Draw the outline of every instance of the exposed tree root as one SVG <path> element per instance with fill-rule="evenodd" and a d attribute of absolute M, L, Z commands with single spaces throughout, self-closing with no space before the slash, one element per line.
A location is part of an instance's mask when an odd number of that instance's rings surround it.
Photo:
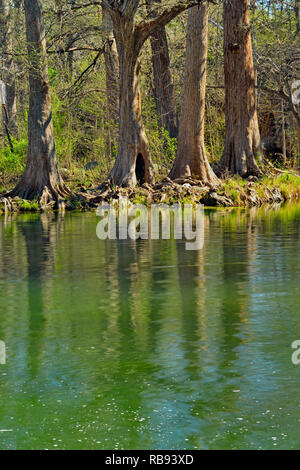
<path fill-rule="evenodd" d="M 28 186 L 21 181 L 13 190 L 3 195 L 3 199 L 7 201 L 19 200 L 32 201 L 36 201 L 42 210 L 51 209 L 56 209 L 60 210 L 65 208 L 65 199 L 70 193 L 63 183 L 57 185 L 55 188 L 49 184 L 37 188 Z"/>
<path fill-rule="evenodd" d="M 264 176 L 264 173 L 259 169 L 253 157 L 253 162 L 248 163 L 247 167 L 245 164 L 242 168 L 239 164 L 238 166 L 234 160 L 229 162 L 223 158 L 222 158 L 220 162 L 213 168 L 214 172 L 218 178 L 224 179 L 229 175 L 238 175 L 245 179 L 251 177 L 255 177 L 260 178 Z"/>
<path fill-rule="evenodd" d="M 11 212 L 15 209 L 13 209 L 13 205 L 11 199 L 7 197 L 0 197 L 0 204 L 3 205 L 4 203 L 4 213 Z M 1 214 L 1 209 L 0 212 Z"/>
<path fill-rule="evenodd" d="M 246 185 L 239 186 L 237 179 L 236 181 L 236 192 L 239 196 L 237 200 L 231 196 L 232 187 L 228 186 L 227 182 L 222 182 L 217 186 L 210 184 L 204 184 L 200 181 L 190 177 L 173 180 L 167 177 L 162 181 L 152 185 L 146 183 L 139 187 L 131 188 L 115 187 L 108 181 L 104 183 L 98 188 L 94 190 L 88 190 L 84 193 L 77 194 L 73 199 L 73 204 L 79 206 L 83 209 L 93 208 L 97 207 L 100 203 L 118 204 L 120 198 L 125 198 L 134 205 L 137 201 L 146 205 L 156 204 L 199 203 L 208 206 L 233 207 L 239 206 L 248 207 L 259 207 L 265 204 L 272 204 L 284 202 L 285 198 L 276 187 L 270 189 L 266 184 L 262 186 L 257 177 L 251 176 Z"/>
<path fill-rule="evenodd" d="M 104 182 L 99 188 L 83 190 L 72 194 L 64 188 L 54 192 L 47 186 L 40 191 L 38 199 L 35 192 L 19 191 L 17 196 L 12 197 L 14 192 L 0 196 L 0 213 L 31 211 L 42 211 L 54 209 L 79 210 L 87 210 L 96 209 L 101 203 L 118 204 L 121 197 L 125 198 L 133 204 L 139 203 L 149 206 L 153 204 L 167 204 L 171 205 L 179 203 L 200 204 L 207 206 L 234 207 L 238 206 L 245 207 L 250 207 L 281 203 L 290 199 L 299 199 L 299 189 L 295 188 L 295 191 L 287 195 L 286 191 L 281 192 L 280 183 L 280 174 L 269 171 L 270 183 L 261 181 L 255 176 L 249 177 L 246 183 L 239 184 L 239 179 L 221 181 L 219 185 L 205 184 L 198 180 L 190 177 L 173 180 L 167 177 L 161 181 L 155 184 L 144 183 L 142 186 L 133 188 L 115 187 L 109 180 Z M 28 203 L 31 196 L 32 204 Z M 275 182 L 278 177 L 278 184 Z"/>

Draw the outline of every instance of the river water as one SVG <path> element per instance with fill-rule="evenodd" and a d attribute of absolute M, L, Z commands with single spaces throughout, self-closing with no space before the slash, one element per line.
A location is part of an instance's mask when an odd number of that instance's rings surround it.
<path fill-rule="evenodd" d="M 291 343 L 300 338 L 300 206 L 289 206 L 284 208 L 241 210 L 207 210 L 205 214 L 205 243 L 202 251 L 186 251 L 184 241 L 166 240 L 146 241 L 100 241 L 96 236 L 97 218 L 95 214 L 35 215 L 0 217 L 0 340 L 6 343 L 6 364 L 0 365 L 0 449 L 300 449 L 300 366 L 293 365 Z"/>

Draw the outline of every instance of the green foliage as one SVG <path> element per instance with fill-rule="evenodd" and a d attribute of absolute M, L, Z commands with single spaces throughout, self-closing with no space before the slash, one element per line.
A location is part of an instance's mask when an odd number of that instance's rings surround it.
<path fill-rule="evenodd" d="M 238 176 L 234 176 L 234 177 L 229 178 L 224 181 L 224 192 L 226 196 L 232 199 L 236 206 L 244 205 L 243 204 L 241 199 L 241 195 L 246 185 L 247 184 L 245 180 Z"/>
<path fill-rule="evenodd" d="M 53 67 L 48 67 L 49 80 L 51 85 L 53 84 L 55 79 L 57 75 L 57 71 L 52 68 Z"/>
<path fill-rule="evenodd" d="M 219 109 L 208 105 L 207 108 L 206 122 L 205 133 L 205 143 L 207 152 L 210 157 L 211 162 L 217 162 L 222 154 L 224 149 L 225 127 L 225 115 L 218 110 Z"/>
<path fill-rule="evenodd" d="M 37 212 L 40 210 L 39 205 L 37 201 L 27 201 L 23 200 L 19 207 L 19 208 L 21 212 Z"/>
<path fill-rule="evenodd" d="M 18 140 L 13 139 L 14 152 L 12 152 L 8 144 L 0 149 L 0 173 L 2 173 L 5 181 L 9 176 L 19 176 L 24 170 L 26 164 L 27 152 L 27 145 L 28 147 L 27 139 L 23 138 L 24 139 Z"/>
<path fill-rule="evenodd" d="M 300 198 L 300 176 L 287 172 L 275 178 L 270 179 L 266 178 L 263 179 L 263 183 L 269 187 L 270 189 L 277 188 L 283 196 L 286 201 L 293 198 Z"/>
<path fill-rule="evenodd" d="M 136 194 L 133 201 L 135 203 L 133 204 L 147 205 L 147 197 L 144 197 L 146 196 L 140 194 Z"/>
<path fill-rule="evenodd" d="M 286 201 L 293 199 L 300 199 L 300 176 L 286 171 L 284 174 L 277 176 L 267 176 L 258 181 L 255 185 L 254 189 L 259 197 L 263 200 L 266 199 L 266 189 L 273 190 L 277 189 Z M 225 180 L 223 186 L 224 194 L 232 199 L 237 206 L 244 206 L 244 201 L 243 196 L 247 190 L 248 182 L 239 177 L 232 177 Z"/>
<path fill-rule="evenodd" d="M 61 167 L 69 168 L 73 172 L 83 170 L 86 163 L 90 161 L 98 162 L 101 173 L 102 178 L 107 174 L 111 165 L 111 159 L 116 153 L 116 141 L 110 137 L 110 147 L 108 141 L 108 136 L 115 135 L 115 124 L 106 121 L 106 94 L 101 90 L 105 90 L 105 76 L 103 68 L 95 67 L 89 75 L 87 84 L 83 83 L 81 87 L 73 86 L 76 80 L 73 76 L 65 75 L 65 82 L 61 82 L 62 72 L 55 73 L 51 67 L 52 85 L 51 89 L 52 99 L 52 107 L 57 157 Z M 87 68 L 93 59 L 89 54 L 77 63 L 78 68 L 77 72 L 78 76 Z M 98 176 L 99 170 L 94 170 L 92 177 Z"/>
<path fill-rule="evenodd" d="M 149 142 L 150 150 L 153 162 L 159 172 L 160 176 L 164 176 L 171 170 L 172 164 L 175 158 L 177 149 L 177 138 L 171 138 L 167 130 L 160 127 L 154 98 L 147 96 L 143 96 L 143 112 L 147 134 Z"/>

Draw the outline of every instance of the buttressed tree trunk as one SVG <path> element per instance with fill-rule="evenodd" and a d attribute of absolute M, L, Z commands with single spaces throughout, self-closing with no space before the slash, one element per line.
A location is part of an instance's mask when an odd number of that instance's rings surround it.
<path fill-rule="evenodd" d="M 120 71 L 120 121 L 118 154 L 113 168 L 110 174 L 110 179 L 116 186 L 133 186 L 137 184 L 150 183 L 154 183 L 154 172 L 148 142 L 143 123 L 141 108 L 140 77 L 140 68 L 139 55 L 144 43 L 155 31 L 164 26 L 182 12 L 195 4 L 197 0 L 184 0 L 170 4 L 166 6 L 162 4 L 161 9 L 155 11 L 155 15 L 148 20 L 135 23 L 135 18 L 139 6 L 143 7 L 140 0 L 128 0 L 120 2 L 113 0 L 103 0 L 103 3 L 108 10 L 113 22 L 114 33 L 117 45 Z"/>
<path fill-rule="evenodd" d="M 15 70 L 13 56 L 11 13 L 10 8 L 9 0 L 0 0 L 0 29 L 1 53 L 2 76 L 0 76 L 6 85 L 6 109 L 3 113 L 4 134 L 9 133 L 15 137 L 18 135 L 16 98 L 15 87 Z"/>
<path fill-rule="evenodd" d="M 159 125 L 167 130 L 170 137 L 175 139 L 178 135 L 176 106 L 175 101 L 174 88 L 171 75 L 169 50 L 167 36 L 165 27 L 161 27 L 154 31 L 150 38 L 151 43 L 154 86 L 154 93 L 157 111 L 159 118 Z M 148 8 L 155 2 L 160 4 L 162 0 L 147 0 Z"/>
<path fill-rule="evenodd" d="M 255 159 L 260 154 L 261 145 L 256 106 L 255 89 L 255 76 L 250 25 L 250 13 L 248 0 L 224 0 L 224 61 L 226 104 L 226 132 L 224 153 L 216 170 L 219 175 L 227 171 L 244 177 L 261 174 Z"/>
<path fill-rule="evenodd" d="M 118 186 L 135 186 L 136 184 L 153 183 L 154 174 L 152 160 L 150 154 L 149 145 L 144 126 L 141 109 L 140 77 L 141 65 L 138 59 L 140 48 L 137 44 L 137 40 L 134 28 L 133 18 L 124 17 L 119 14 L 113 15 L 114 26 L 114 30 L 118 51 L 120 74 L 120 112 L 119 143 L 118 152 L 115 164 L 110 176 L 113 183 Z"/>
<path fill-rule="evenodd" d="M 214 173 L 208 161 L 205 148 L 204 137 L 205 113 L 205 105 L 207 70 L 208 38 L 208 2 L 203 2 L 199 7 L 197 6 L 190 9 L 188 19 L 187 34 L 185 74 L 184 80 L 182 109 L 180 117 L 178 147 L 176 158 L 173 168 L 170 175 L 173 179 L 186 176 L 192 176 L 199 177 L 204 183 L 218 184 L 218 179 Z"/>
<path fill-rule="evenodd" d="M 67 192 L 59 172 L 55 150 L 55 143 L 53 129 L 51 103 L 46 50 L 46 42 L 41 0 L 24 0 L 25 10 L 26 32 L 29 66 L 29 81 L 30 89 L 28 123 L 28 155 L 26 168 L 20 181 L 10 195 L 28 199 L 38 198 L 42 206 L 55 201 L 59 206 Z"/>

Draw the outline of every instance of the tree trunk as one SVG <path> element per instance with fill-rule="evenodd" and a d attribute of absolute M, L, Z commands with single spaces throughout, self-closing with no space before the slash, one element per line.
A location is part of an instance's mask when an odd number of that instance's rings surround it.
<path fill-rule="evenodd" d="M 192 6 L 196 0 L 186 0 L 172 5 L 162 6 L 155 12 L 155 16 L 145 21 L 139 21 L 135 24 L 135 17 L 141 5 L 139 0 L 128 0 L 124 2 L 104 2 L 113 22 L 114 33 L 117 45 L 120 71 L 120 123 L 118 152 L 115 164 L 110 174 L 110 178 L 113 183 L 120 186 L 133 186 L 138 183 L 154 183 L 154 172 L 147 139 L 143 123 L 141 108 L 140 79 L 140 65 L 138 57 L 145 41 L 158 29 L 165 26 L 177 16 Z"/>
<path fill-rule="evenodd" d="M 28 155 L 26 169 L 19 183 L 10 195 L 28 199 L 39 198 L 41 204 L 45 205 L 54 201 L 59 205 L 67 192 L 59 172 L 55 150 L 50 92 L 47 61 L 45 31 L 44 27 L 42 5 L 40 0 L 25 0 L 26 35 L 28 48 L 30 94 L 29 101 L 28 126 Z"/>
<path fill-rule="evenodd" d="M 150 37 L 152 54 L 152 60 L 154 83 L 154 93 L 157 111 L 159 118 L 159 123 L 161 127 L 166 129 L 171 138 L 176 138 L 178 135 L 176 109 L 174 91 L 170 68 L 170 61 L 169 50 L 166 31 L 165 27 L 161 27 L 156 29 Z M 154 1 L 160 4 L 162 2 L 155 0 L 148 0 L 148 9 Z"/>
<path fill-rule="evenodd" d="M 260 135 L 257 116 L 255 92 L 255 76 L 250 26 L 250 16 L 248 0 L 224 0 L 224 59 L 226 106 L 226 132 L 224 153 L 216 170 L 219 175 L 227 171 L 244 177 L 261 174 L 255 159 L 260 153 Z"/>
<path fill-rule="evenodd" d="M 117 49 L 113 31 L 113 24 L 110 16 L 106 9 L 102 7 L 102 33 L 105 44 L 105 48 L 104 57 L 105 61 L 106 81 L 107 111 L 107 116 L 109 124 L 108 133 L 109 137 L 108 142 L 109 153 L 111 154 L 112 146 L 117 143 L 118 135 L 119 111 L 119 65 Z"/>
<path fill-rule="evenodd" d="M 4 109 L 2 116 L 3 122 L 4 132 L 10 140 L 10 134 L 17 138 L 18 134 L 18 130 L 16 116 L 17 112 L 15 86 L 15 71 L 13 57 L 12 31 L 11 18 L 10 5 L 8 0 L 0 0 L 0 31 L 2 58 L 2 79 L 6 85 L 6 109 L 4 113 Z"/>
<path fill-rule="evenodd" d="M 173 168 L 170 175 L 173 179 L 186 176 L 193 176 L 198 177 L 205 183 L 217 184 L 218 180 L 210 166 L 206 153 L 204 139 L 205 115 L 205 101 L 206 91 L 207 69 L 208 37 L 208 3 L 204 2 L 200 5 L 190 9 L 188 18 L 187 35 L 186 58 L 182 108 L 180 117 L 178 147 L 176 158 Z"/>
<path fill-rule="evenodd" d="M 114 31 L 116 39 L 118 51 L 120 71 L 120 115 L 119 146 L 115 164 L 109 177 L 115 185 L 127 187 L 145 183 L 153 183 L 154 179 L 154 174 L 152 160 L 150 155 L 149 146 L 143 123 L 141 107 L 140 78 L 141 65 L 138 57 L 140 50 L 134 30 L 133 20 L 131 21 L 127 18 L 120 15 L 113 16 L 114 26 Z"/>

